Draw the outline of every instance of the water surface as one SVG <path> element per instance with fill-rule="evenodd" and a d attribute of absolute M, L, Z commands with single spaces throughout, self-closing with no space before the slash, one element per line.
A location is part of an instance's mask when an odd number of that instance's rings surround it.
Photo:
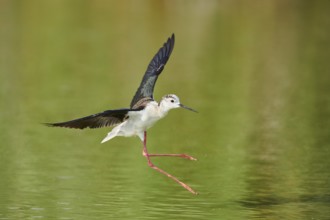
<path fill-rule="evenodd" d="M 0 219 L 274 219 L 328 219 L 330 202 L 330 119 L 330 63 L 330 30 L 329 3 L 318 1 L 125 1 L 119 3 L 114 1 L 4 1 L 0 2 L 0 184 Z M 45 127 L 40 123 L 62 121 L 84 116 L 108 109 L 127 107 L 151 58 L 173 31 L 176 35 L 176 44 L 172 55 L 156 86 L 155 97 L 158 101 L 164 94 L 173 93 L 178 95 L 183 103 L 198 110 L 198 114 L 183 110 L 173 111 L 149 131 L 148 145 L 150 153 L 186 153 L 196 157 L 198 161 L 189 161 L 177 158 L 152 158 L 155 164 L 187 183 L 200 194 L 195 197 L 171 180 L 149 168 L 142 154 L 142 145 L 138 138 L 116 138 L 104 144 L 99 144 L 110 128 L 91 130 L 75 130 Z"/>

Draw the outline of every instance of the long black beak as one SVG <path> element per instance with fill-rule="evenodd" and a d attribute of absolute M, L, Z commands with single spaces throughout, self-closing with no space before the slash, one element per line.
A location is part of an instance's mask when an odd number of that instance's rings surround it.
<path fill-rule="evenodd" d="M 185 109 L 198 113 L 197 111 L 180 103 L 179 106 Z"/>

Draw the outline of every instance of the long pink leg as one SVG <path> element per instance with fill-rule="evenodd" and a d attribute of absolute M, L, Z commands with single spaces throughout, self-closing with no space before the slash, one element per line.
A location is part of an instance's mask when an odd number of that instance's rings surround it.
<path fill-rule="evenodd" d="M 147 159 L 149 167 L 150 167 L 163 174 L 172 179 L 183 187 L 189 191 L 194 194 L 197 194 L 190 186 L 182 182 L 175 177 L 161 169 L 156 166 L 151 162 L 150 157 L 151 156 L 175 156 L 187 158 L 188 157 L 182 156 L 180 156 L 185 154 L 148 154 L 148 153 L 146 145 L 146 137 L 147 139 L 146 131 L 144 131 L 144 138 L 143 145 L 144 143 L 143 150 L 143 157 L 144 155 Z M 189 158 L 187 159 L 193 158 L 189 156 Z"/>
<path fill-rule="evenodd" d="M 197 160 L 197 159 L 189 155 L 185 154 L 148 154 L 149 157 L 164 156 L 180 157 L 183 158 L 191 160 Z"/>

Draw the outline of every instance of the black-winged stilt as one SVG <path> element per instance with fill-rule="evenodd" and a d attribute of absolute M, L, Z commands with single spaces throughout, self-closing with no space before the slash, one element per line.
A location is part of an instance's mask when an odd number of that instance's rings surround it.
<path fill-rule="evenodd" d="M 151 161 L 149 157 L 162 156 L 167 156 L 180 157 L 192 160 L 196 160 L 195 158 L 185 154 L 149 154 L 147 150 L 147 129 L 154 125 L 157 121 L 166 116 L 169 110 L 181 107 L 196 112 L 196 111 L 180 103 L 178 96 L 171 94 L 163 96 L 159 103 L 154 100 L 153 95 L 154 87 L 158 77 L 161 73 L 170 56 L 174 46 L 175 38 L 173 33 L 172 35 L 163 46 L 156 54 L 150 62 L 140 85 L 130 105 L 130 108 L 125 108 L 113 110 L 109 110 L 99 113 L 69 121 L 57 123 L 46 123 L 46 125 L 51 126 L 73 128 L 81 129 L 88 128 L 98 128 L 108 126 L 115 126 L 102 141 L 101 144 L 117 136 L 138 136 L 143 143 L 143 156 L 147 157 L 148 164 L 150 167 L 174 180 L 193 194 L 197 194 L 192 188 L 175 177 L 154 165 Z"/>

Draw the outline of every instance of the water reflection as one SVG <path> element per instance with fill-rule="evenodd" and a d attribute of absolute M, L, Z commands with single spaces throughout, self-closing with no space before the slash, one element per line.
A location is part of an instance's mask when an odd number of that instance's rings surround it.
<path fill-rule="evenodd" d="M 330 49 L 328 3 L 305 1 L 265 1 L 260 3 L 224 1 L 139 1 L 127 1 L 119 3 L 95 1 L 46 1 L 1 1 L 0 6 L 0 48 L 0 122 L 0 219 L 255 219 L 327 219 L 329 215 L 330 181 L 329 145 L 330 83 L 328 58 Z M 66 119 L 127 105 L 134 93 L 150 58 L 168 35 L 173 32 L 177 35 L 175 48 L 167 67 L 157 83 L 156 98 L 168 93 L 177 93 L 184 103 L 198 110 L 198 115 L 183 111 L 172 112 L 150 131 L 149 150 L 153 153 L 173 153 L 184 152 L 196 157 L 199 161 L 188 161 L 175 158 L 155 158 L 152 162 L 190 185 L 200 193 L 194 197 L 172 181 L 149 168 L 142 154 L 142 146 L 138 139 L 119 138 L 103 145 L 98 144 L 109 129 L 79 131 L 44 128 L 40 122 Z"/>

